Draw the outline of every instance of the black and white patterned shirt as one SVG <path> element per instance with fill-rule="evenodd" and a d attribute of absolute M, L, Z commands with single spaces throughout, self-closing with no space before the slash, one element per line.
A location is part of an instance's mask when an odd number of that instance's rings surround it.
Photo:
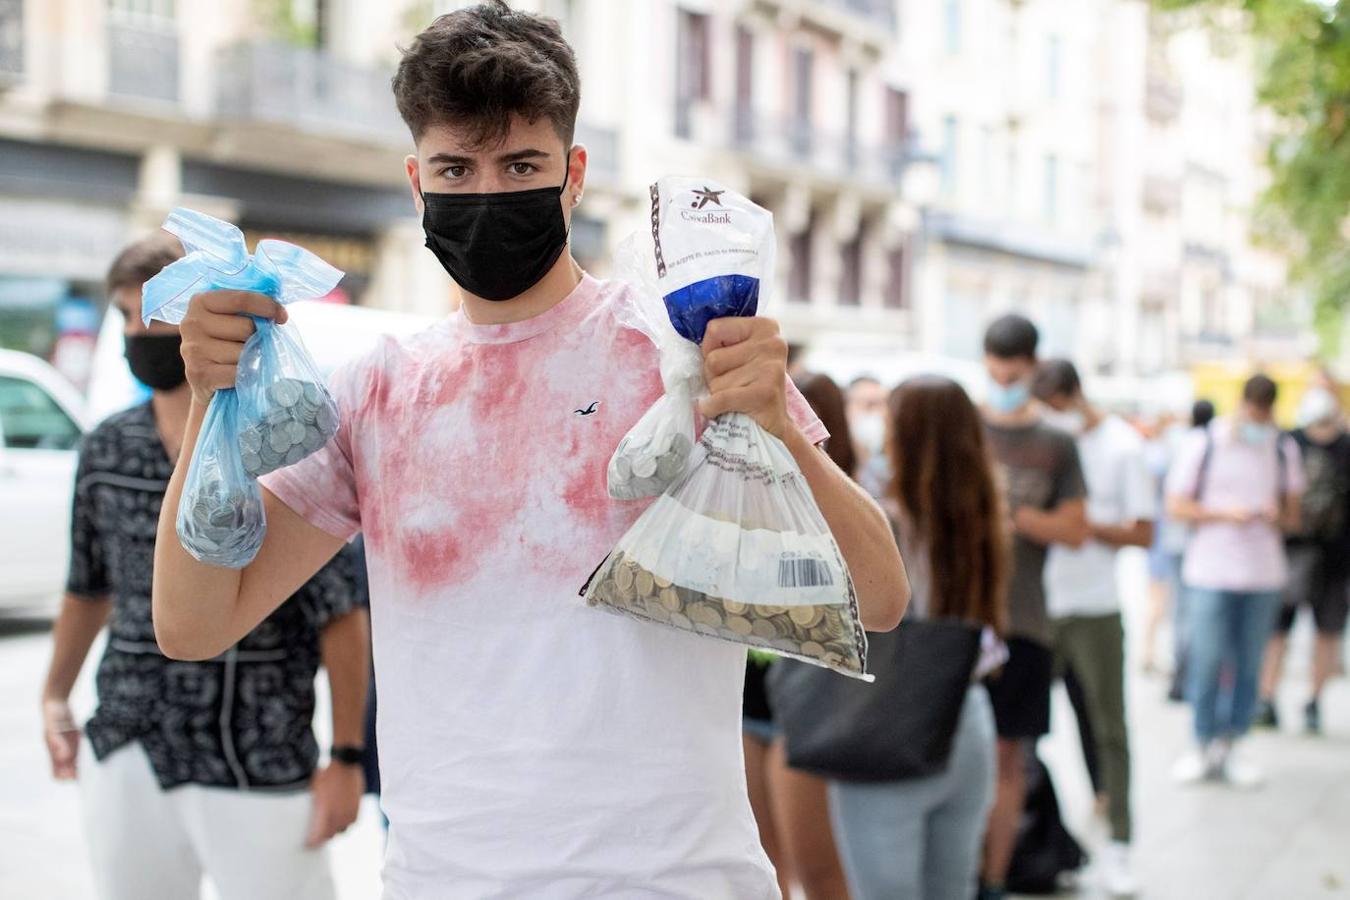
<path fill-rule="evenodd" d="M 328 621 L 355 607 L 357 559 L 348 547 L 238 644 L 216 659 L 200 662 L 171 661 L 158 650 L 151 620 L 152 561 L 161 503 L 173 468 L 159 437 L 149 402 L 108 418 L 85 437 L 80 451 L 72 519 L 72 551 L 67 590 L 76 596 L 112 600 L 108 643 L 97 673 L 98 706 L 85 731 L 99 760 L 131 742 L 141 743 L 164 789 L 184 784 L 252 790 L 293 790 L 305 788 L 316 765 L 318 750 L 311 726 L 315 705 L 314 678 L 320 662 L 320 633 Z"/>

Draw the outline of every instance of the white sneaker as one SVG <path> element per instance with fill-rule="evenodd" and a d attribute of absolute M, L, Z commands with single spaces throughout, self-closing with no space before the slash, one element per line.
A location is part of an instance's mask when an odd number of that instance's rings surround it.
<path fill-rule="evenodd" d="M 1107 893 L 1113 897 L 1133 897 L 1139 890 L 1139 885 L 1130 865 L 1130 847 L 1126 843 L 1113 841 L 1105 847 L 1102 856 L 1102 881 Z"/>
<path fill-rule="evenodd" d="M 1221 774 L 1224 780 L 1234 787 L 1242 789 L 1256 789 L 1262 787 L 1265 782 L 1265 774 L 1261 768 L 1230 753 L 1227 757 Z"/>
<path fill-rule="evenodd" d="M 1181 784 L 1196 784 L 1211 777 L 1212 769 L 1210 762 L 1202 751 L 1193 750 L 1180 757 L 1172 766 L 1171 775 L 1174 780 Z"/>

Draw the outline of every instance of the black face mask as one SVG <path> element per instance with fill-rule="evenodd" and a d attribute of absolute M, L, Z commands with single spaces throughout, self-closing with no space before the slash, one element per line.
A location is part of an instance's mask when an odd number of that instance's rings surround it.
<path fill-rule="evenodd" d="M 154 390 L 167 391 L 181 386 L 186 381 L 185 366 L 181 353 L 181 335 L 174 334 L 142 334 L 125 337 L 125 357 L 134 376 L 142 383 Z"/>
<path fill-rule="evenodd" d="M 490 301 L 504 301 L 518 296 L 540 281 L 560 257 L 568 241 L 568 229 L 562 212 L 561 197 L 567 178 L 561 187 L 508 192 L 463 194 L 423 193 L 425 242 L 451 277 L 467 292 Z"/>

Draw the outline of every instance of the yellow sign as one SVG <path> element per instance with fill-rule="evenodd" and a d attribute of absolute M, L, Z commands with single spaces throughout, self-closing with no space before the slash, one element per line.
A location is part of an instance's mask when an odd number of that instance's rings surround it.
<path fill-rule="evenodd" d="M 1200 363 L 1191 367 L 1195 398 L 1211 400 L 1220 414 L 1231 412 L 1240 402 L 1243 385 L 1251 375 L 1260 372 L 1274 380 L 1279 388 L 1275 413 L 1277 422 L 1286 427 L 1292 427 L 1295 423 L 1296 411 L 1304 393 L 1315 384 L 1321 383 L 1322 371 L 1317 365 L 1307 362 L 1284 362 L 1255 367 L 1242 363 Z M 1341 385 L 1337 388 L 1344 408 L 1350 409 L 1350 386 Z"/>

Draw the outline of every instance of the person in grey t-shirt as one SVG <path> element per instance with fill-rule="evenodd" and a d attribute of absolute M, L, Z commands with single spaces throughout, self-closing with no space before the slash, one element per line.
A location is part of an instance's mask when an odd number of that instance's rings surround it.
<path fill-rule="evenodd" d="M 1009 595 L 1009 660 L 1000 673 L 988 683 L 998 731 L 998 786 L 988 828 L 981 898 L 1001 898 L 1025 798 L 1025 772 L 1029 745 L 1048 731 L 1053 662 L 1043 574 L 1050 544 L 1079 547 L 1088 539 L 1084 478 L 1074 438 L 1043 423 L 1030 391 L 1036 368 L 1038 332 L 1029 319 L 1009 314 L 990 324 L 985 336 L 985 364 L 990 378 L 983 415 L 993 454 L 1002 467 L 1015 536 Z"/>

